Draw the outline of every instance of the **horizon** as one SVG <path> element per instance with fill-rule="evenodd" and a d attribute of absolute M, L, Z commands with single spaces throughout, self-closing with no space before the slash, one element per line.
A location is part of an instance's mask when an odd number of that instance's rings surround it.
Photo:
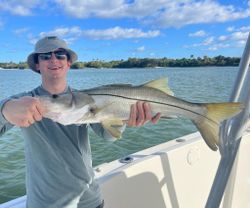
<path fill-rule="evenodd" d="M 214 57 L 221 55 L 227 57 L 241 57 L 250 29 L 250 0 L 234 1 L 216 0 L 182 0 L 178 1 L 162 0 L 114 0 L 107 1 L 101 0 L 97 1 L 83 0 L 76 1 L 56 0 L 31 0 L 27 1 L 23 0 L 11 0 L 13 1 L 1 0 L 0 5 L 0 36 L 2 40 L 0 55 L 0 62 L 26 62 L 26 58 L 34 49 L 34 45 L 37 40 L 48 35 L 55 35 L 66 40 L 70 48 L 78 54 L 78 61 L 83 62 L 98 60 L 107 62 L 115 60 L 126 60 L 129 58 L 153 58 L 158 59 L 162 58 L 177 59 L 194 57 L 194 58 L 207 56 Z"/>
<path fill-rule="evenodd" d="M 111 62 L 120 62 L 118 61 L 124 62 L 128 61 L 130 59 L 136 59 L 141 60 L 145 59 L 152 60 L 150 59 L 160 60 L 165 59 L 165 58 L 169 60 L 175 60 L 173 61 L 185 59 L 189 60 L 196 59 L 196 60 L 199 59 L 204 60 L 204 58 L 214 59 L 215 58 L 219 56 L 221 56 L 225 58 L 229 58 L 234 59 L 232 58 L 237 58 L 241 59 L 241 57 L 225 56 L 219 55 L 211 57 L 210 56 L 196 57 L 191 57 L 192 55 L 189 57 L 172 58 L 164 57 L 159 57 L 155 58 L 149 57 L 144 57 L 140 58 L 136 57 L 128 57 L 127 59 L 113 60 L 103 60 L 95 59 L 87 61 L 83 61 L 78 59 L 75 63 L 79 62 L 82 63 L 96 62 L 94 61 L 106 63 Z M 18 64 L 27 63 L 26 61 L 22 61 L 18 62 L 8 61 L 10 62 L 0 62 L 0 64 L 4 64 L 11 63 Z"/>

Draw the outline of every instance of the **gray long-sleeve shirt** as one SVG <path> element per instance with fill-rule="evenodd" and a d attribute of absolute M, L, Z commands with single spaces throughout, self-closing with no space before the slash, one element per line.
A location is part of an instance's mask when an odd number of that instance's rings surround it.
<path fill-rule="evenodd" d="M 64 126 L 44 117 L 42 120 L 33 124 L 26 128 L 21 128 L 24 135 L 26 167 L 27 167 L 26 176 L 27 207 L 34 208 L 64 207 L 71 208 L 94 208 L 101 204 L 101 198 L 100 189 L 94 178 L 94 172 L 92 166 L 92 161 L 90 145 L 88 135 L 88 125 L 70 125 Z M 17 98 L 24 96 L 32 96 L 49 95 L 49 93 L 40 86 L 29 92 L 10 97 Z M 13 126 L 4 117 L 1 110 L 0 117 L 0 136 Z M 95 132 L 104 138 L 110 138 L 110 135 L 104 130 L 100 124 L 96 124 L 91 126 Z M 6 100 L 3 100 L 0 104 L 0 110 L 6 101 Z"/>

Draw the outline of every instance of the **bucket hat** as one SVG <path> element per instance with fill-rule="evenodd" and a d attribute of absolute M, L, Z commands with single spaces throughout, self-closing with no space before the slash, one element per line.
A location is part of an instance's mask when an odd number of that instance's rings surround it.
<path fill-rule="evenodd" d="M 63 40 L 59 38 L 56 36 L 48 36 L 41 39 L 36 43 L 35 47 L 35 51 L 30 54 L 27 59 L 27 63 L 31 70 L 36 71 L 34 72 L 40 73 L 40 71 L 36 70 L 36 64 L 35 58 L 36 54 L 42 53 L 46 53 L 51 52 L 55 50 L 60 48 L 66 50 L 69 55 L 71 63 L 75 62 L 77 59 L 77 55 L 73 50 L 69 49 L 67 43 Z"/>

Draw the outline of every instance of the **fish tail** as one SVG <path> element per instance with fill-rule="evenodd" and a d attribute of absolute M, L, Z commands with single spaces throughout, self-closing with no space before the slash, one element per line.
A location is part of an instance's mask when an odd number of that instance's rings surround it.
<path fill-rule="evenodd" d="M 207 145 L 213 150 L 215 151 L 218 149 L 219 143 L 219 133 L 221 122 L 229 118 L 234 116 L 239 113 L 243 109 L 243 105 L 240 103 L 234 102 L 236 103 L 220 103 L 202 104 L 206 109 L 206 115 L 200 119 L 192 121 L 196 126 L 200 132 Z"/>

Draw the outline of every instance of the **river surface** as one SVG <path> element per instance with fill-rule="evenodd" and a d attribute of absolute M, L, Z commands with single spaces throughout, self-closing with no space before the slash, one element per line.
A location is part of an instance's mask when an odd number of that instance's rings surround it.
<path fill-rule="evenodd" d="M 84 89 L 101 85 L 115 83 L 122 83 L 141 84 L 150 80 L 162 77 L 168 77 L 168 81 L 169 85 L 176 97 L 182 98 L 194 102 L 213 102 L 228 101 L 237 75 L 238 68 L 230 67 L 199 67 L 197 68 L 181 68 L 141 69 L 97 69 L 75 70 L 70 70 L 68 80 L 71 87 L 78 89 Z M 197 130 L 194 126 L 188 119 L 173 119 L 171 120 L 162 120 L 156 125 L 148 124 L 139 128 L 127 128 L 121 139 L 113 143 L 108 143 L 99 138 L 91 131 L 90 135 L 94 166 L 117 159 L 138 151 L 170 140 L 190 133 Z M 25 166 L 23 137 L 19 128 L 15 127 L 0 137 L 0 203 L 25 195 Z M 1 100 L 11 95 L 30 90 L 41 84 L 39 75 L 29 70 L 0 70 L 0 100 Z"/>

